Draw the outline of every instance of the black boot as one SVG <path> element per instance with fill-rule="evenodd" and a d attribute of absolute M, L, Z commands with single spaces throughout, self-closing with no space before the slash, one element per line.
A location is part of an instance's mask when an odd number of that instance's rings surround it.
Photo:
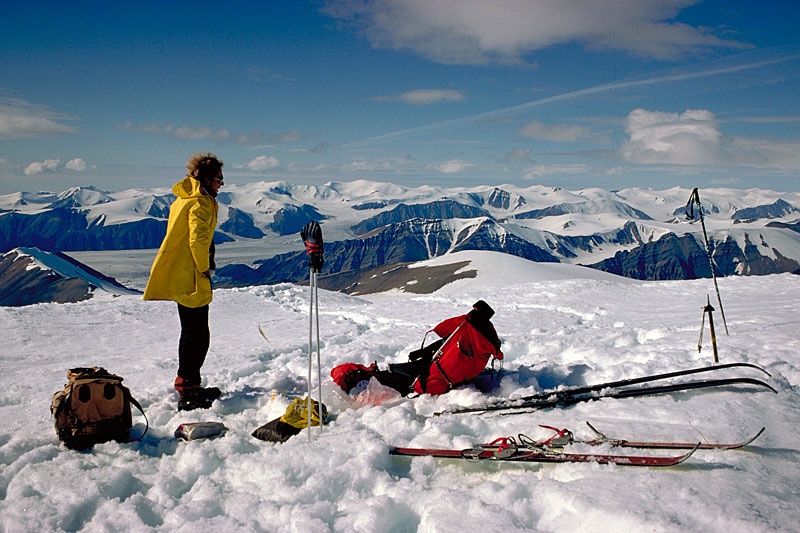
<path fill-rule="evenodd" d="M 203 395 L 208 399 L 212 401 L 220 397 L 222 391 L 217 387 L 200 387 L 200 390 L 203 391 Z"/>
<path fill-rule="evenodd" d="M 178 411 L 188 411 L 198 409 L 207 409 L 211 407 L 215 399 L 219 397 L 221 391 L 214 386 L 213 390 L 198 387 L 184 390 L 180 394 L 178 405 Z"/>

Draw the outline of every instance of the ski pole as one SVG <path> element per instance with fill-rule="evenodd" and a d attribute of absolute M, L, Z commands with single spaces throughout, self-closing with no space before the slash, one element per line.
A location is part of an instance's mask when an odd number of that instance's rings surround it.
<path fill-rule="evenodd" d="M 698 210 L 707 254 L 717 297 L 725 329 L 726 334 L 729 335 L 728 329 L 717 281 L 714 263 L 711 252 L 703 215 L 699 195 L 698 188 L 694 188 L 691 193 L 686 208 L 686 216 L 690 219 L 694 218 L 693 213 L 693 204 L 696 203 Z"/>
<path fill-rule="evenodd" d="M 713 315 L 714 309 L 711 305 L 711 299 L 706 295 L 706 305 L 703 309 L 703 313 L 708 313 L 708 326 L 711 330 L 711 347 L 714 351 L 714 362 L 719 364 L 719 354 L 717 351 L 717 334 L 714 330 L 714 317 Z"/>
<path fill-rule="evenodd" d="M 314 280 L 315 274 L 312 266 L 310 270 L 309 280 L 310 292 L 309 330 L 308 364 L 308 378 L 307 415 L 308 441 L 311 442 L 312 438 L 311 431 L 311 425 L 312 419 L 311 415 L 312 409 L 312 401 L 311 397 L 312 393 L 312 365 L 313 343 L 313 325 L 314 293 Z"/>
<path fill-rule="evenodd" d="M 317 329 L 318 401 L 320 431 L 322 429 L 322 384 L 318 300 L 318 288 L 317 273 L 321 271 L 323 263 L 323 242 L 321 228 L 317 222 L 311 221 L 301 230 L 301 237 L 304 242 L 309 261 L 309 277 L 310 297 L 309 320 L 308 377 L 307 418 L 308 435 L 309 443 L 312 439 L 311 432 L 313 402 L 312 398 L 313 382 L 312 374 L 313 360 L 313 342 L 314 320 L 316 315 Z"/>
<path fill-rule="evenodd" d="M 323 425 L 322 416 L 322 383 L 321 360 L 320 326 L 319 325 L 319 313 L 318 302 L 319 298 L 318 289 L 318 277 L 317 272 L 314 272 L 314 291 L 315 313 L 316 328 L 317 354 L 318 386 L 318 398 L 319 422 L 320 432 L 322 432 Z"/>

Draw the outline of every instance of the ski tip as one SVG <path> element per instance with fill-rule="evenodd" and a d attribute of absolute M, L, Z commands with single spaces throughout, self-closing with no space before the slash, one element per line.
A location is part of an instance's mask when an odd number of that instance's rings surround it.
<path fill-rule="evenodd" d="M 769 384 L 759 380 L 753 380 L 752 383 L 755 384 L 762 386 L 777 394 L 779 390 L 777 390 Z"/>
<path fill-rule="evenodd" d="M 671 466 L 679 465 L 685 461 L 695 453 L 701 447 L 702 443 L 698 442 L 691 450 L 682 456 L 674 463 Z"/>
<path fill-rule="evenodd" d="M 732 363 L 720 365 L 718 366 L 723 367 L 732 367 L 736 366 L 743 367 L 747 367 L 755 369 L 765 374 L 769 377 L 772 377 L 771 373 L 762 367 L 758 365 L 751 363 L 741 362 L 739 363 Z"/>
<path fill-rule="evenodd" d="M 765 388 L 777 394 L 779 391 L 769 384 L 765 382 L 758 379 L 748 378 L 732 378 L 724 380 L 719 380 L 720 384 L 723 382 L 727 382 L 729 384 L 739 383 L 740 384 L 747 384 Z"/>
<path fill-rule="evenodd" d="M 766 428 L 762 427 L 754 436 L 742 444 L 741 447 L 743 447 L 747 446 L 757 439 L 764 432 Z"/>

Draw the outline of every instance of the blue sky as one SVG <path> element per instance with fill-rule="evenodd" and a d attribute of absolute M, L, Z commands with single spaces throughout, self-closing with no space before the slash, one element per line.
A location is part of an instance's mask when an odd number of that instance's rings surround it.
<path fill-rule="evenodd" d="M 108 190 L 169 186 L 182 177 L 190 153 L 209 150 L 225 161 L 226 183 L 281 180 L 307 184 L 368 179 L 414 186 L 424 184 L 460 186 L 512 184 L 602 188 L 696 186 L 800 190 L 800 2 L 784 0 L 627 0 L 599 2 L 595 0 L 349 0 L 334 2 L 284 0 L 260 2 L 1 2 L 0 20 L 0 192 L 59 190 L 89 184 Z"/>

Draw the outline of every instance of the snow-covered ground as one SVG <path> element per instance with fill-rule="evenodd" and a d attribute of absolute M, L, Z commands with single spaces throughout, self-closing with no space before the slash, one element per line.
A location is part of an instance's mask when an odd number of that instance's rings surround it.
<path fill-rule="evenodd" d="M 211 306 L 212 346 L 203 372 L 207 381 L 226 391 L 210 410 L 178 414 L 173 384 L 179 321 L 174 304 L 128 296 L 70 304 L 45 304 L 0 310 L 0 531 L 500 531 L 796 531 L 800 490 L 800 335 L 800 278 L 789 274 L 719 280 L 730 336 L 725 335 L 719 310 L 715 314 L 721 362 L 747 361 L 765 367 L 779 395 L 742 388 L 596 402 L 532 413 L 431 416 L 444 408 L 483 402 L 486 397 L 471 386 L 441 396 L 398 400 L 360 408 L 326 384 L 324 400 L 334 415 L 328 427 L 314 429 L 311 444 L 305 431 L 282 445 L 265 443 L 249 436 L 255 428 L 282 414 L 290 399 L 306 390 L 309 289 L 291 284 L 217 291 Z M 482 257 L 481 276 L 456 290 L 446 288 L 432 295 L 384 294 L 358 298 L 320 290 L 323 372 L 341 362 L 401 362 L 439 320 L 466 312 L 477 299 L 484 299 L 497 311 L 493 321 L 502 339 L 507 375 L 490 395 L 508 398 L 558 386 L 600 382 L 713 363 L 707 330 L 702 354 L 696 348 L 707 293 L 716 304 L 711 280 L 652 282 L 578 275 L 575 266 L 526 263 L 501 270 L 502 255 Z M 585 420 L 612 436 L 647 439 L 734 441 L 768 428 L 752 446 L 738 451 L 700 451 L 679 467 L 656 469 L 590 464 L 523 464 L 394 457 L 387 454 L 392 446 L 459 448 L 520 432 L 536 437 L 548 434 L 538 424 L 572 428 L 578 437 L 589 437 Z M 141 442 L 101 444 L 85 454 L 71 451 L 58 443 L 49 414 L 50 397 L 65 384 L 68 367 L 99 365 L 121 375 L 147 413 L 151 429 Z M 221 438 L 183 443 L 172 438 L 180 422 L 222 421 L 230 430 Z M 143 430 L 143 419 L 135 417 L 134 434 Z M 735 373 L 760 378 L 758 372 Z"/>

